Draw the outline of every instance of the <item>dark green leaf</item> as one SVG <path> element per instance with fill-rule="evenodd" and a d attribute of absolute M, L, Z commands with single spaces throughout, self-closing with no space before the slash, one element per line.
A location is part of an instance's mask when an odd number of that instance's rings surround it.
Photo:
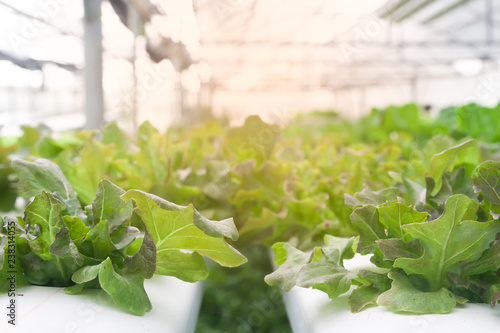
<path fill-rule="evenodd" d="M 105 259 L 112 251 L 116 249 L 115 245 L 111 241 L 109 229 L 107 221 L 102 221 L 89 231 L 85 240 L 85 243 L 90 244 L 93 250 L 91 254 L 87 254 L 94 258 L 99 259 Z"/>
<path fill-rule="evenodd" d="M 496 240 L 491 246 L 488 250 L 486 250 L 478 260 L 468 262 L 464 264 L 461 270 L 463 275 L 466 276 L 481 274 L 490 271 L 497 272 L 500 268 L 500 241 Z"/>
<path fill-rule="evenodd" d="M 132 214 L 133 206 L 132 201 L 123 201 L 120 197 L 126 192 L 106 179 L 99 183 L 99 187 L 95 198 L 92 204 L 92 208 L 94 219 L 94 224 L 97 224 L 102 221 L 106 220 L 110 230 L 113 230 L 119 226 L 124 222 L 129 220 Z"/>
<path fill-rule="evenodd" d="M 137 253 L 132 256 L 127 256 L 124 262 L 127 267 L 128 272 L 133 273 L 139 271 L 143 274 L 143 278 L 148 279 L 152 278 L 155 272 L 156 268 L 157 257 L 156 248 L 154 243 L 146 232 L 146 234 L 143 239 L 140 249 Z"/>
<path fill-rule="evenodd" d="M 465 303 L 466 300 L 457 296 L 452 294 L 447 288 L 441 288 L 432 292 L 422 292 L 414 287 L 405 275 L 395 272 L 391 272 L 387 275 L 393 280 L 391 289 L 381 294 L 377 300 L 377 304 L 388 308 L 394 312 L 405 312 L 419 314 L 441 314 L 451 312 L 457 303 Z"/>
<path fill-rule="evenodd" d="M 476 192 L 482 192 L 484 199 L 493 205 L 500 206 L 500 163 L 495 161 L 487 161 L 480 164 L 475 170 L 472 177 L 474 182 L 474 185 Z"/>
<path fill-rule="evenodd" d="M 351 216 L 351 220 L 360 235 L 360 240 L 358 244 L 357 251 L 361 254 L 366 254 L 373 253 L 377 248 L 376 240 L 387 238 L 383 225 L 379 222 L 379 214 L 377 208 L 371 205 L 368 205 L 355 209 Z"/>
<path fill-rule="evenodd" d="M 103 290 L 110 295 L 114 302 L 116 304 L 130 311 L 136 315 L 144 315 L 144 313 L 150 311 L 152 307 L 147 294 L 143 286 L 144 280 L 141 273 L 139 272 L 133 274 L 121 275 L 114 270 L 113 265 L 110 258 L 108 258 L 100 264 L 99 277 L 99 282 Z"/>
<path fill-rule="evenodd" d="M 407 242 L 397 238 L 393 238 L 389 239 L 376 240 L 379 248 L 387 260 L 395 260 L 399 258 L 411 258 L 415 259 L 421 257 L 423 253 L 423 249 L 418 239 L 413 239 Z"/>
<path fill-rule="evenodd" d="M 42 192 L 42 194 L 37 195 L 33 201 L 26 207 L 25 214 L 25 222 L 29 224 L 29 228 L 32 229 L 36 226 L 40 227 L 40 235 L 33 240 L 29 241 L 31 250 L 41 258 L 45 260 L 49 260 L 53 257 L 49 252 L 49 247 L 54 243 L 56 236 L 65 226 L 61 215 L 66 206 L 47 192 Z"/>
<path fill-rule="evenodd" d="M 49 249 L 50 253 L 63 258 L 66 257 L 71 257 L 76 261 L 79 266 L 83 265 L 84 260 L 78 250 L 76 246 L 70 238 L 69 230 L 65 227 L 63 227 L 60 232 L 56 236 L 54 241 L 51 245 Z"/>

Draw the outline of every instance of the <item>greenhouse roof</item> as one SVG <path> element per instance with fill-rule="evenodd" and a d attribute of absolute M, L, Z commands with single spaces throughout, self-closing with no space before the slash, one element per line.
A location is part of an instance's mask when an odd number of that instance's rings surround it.
<path fill-rule="evenodd" d="M 203 58 L 211 65 L 213 77 L 218 87 L 237 90 L 249 90 L 326 88 L 337 89 L 393 83 L 408 82 L 416 78 L 441 78 L 473 74 L 489 66 L 498 66 L 498 41 L 494 38 L 500 31 L 493 14 L 500 6 L 498 2 L 480 0 L 408 0 L 364 2 L 362 7 L 359 2 L 318 0 L 286 2 L 274 0 L 219 0 L 214 2 L 195 1 L 195 10 L 199 23 Z"/>

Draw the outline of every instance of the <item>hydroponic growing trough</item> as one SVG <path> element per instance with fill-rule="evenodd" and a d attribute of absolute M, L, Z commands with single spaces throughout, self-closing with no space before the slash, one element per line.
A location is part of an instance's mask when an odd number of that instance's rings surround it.
<path fill-rule="evenodd" d="M 414 333 L 421 332 L 438 333 L 453 330 L 459 332 L 467 332 L 480 328 L 486 330 L 495 330 L 500 320 L 500 313 L 492 310 L 490 306 L 485 304 L 465 304 L 454 309 L 452 313 L 446 314 L 427 314 L 423 315 L 401 314 L 396 314 L 382 307 L 375 307 L 366 309 L 362 312 L 353 314 L 348 303 L 348 295 L 341 296 L 334 300 L 329 299 L 327 295 L 319 290 L 299 288 L 295 288 L 288 292 L 283 292 L 284 301 L 292 328 L 294 333 L 326 333 L 334 331 L 367 331 L 385 333 Z M 367 257 L 357 256 L 345 263 L 346 268 L 354 271 L 373 267 Z"/>
<path fill-rule="evenodd" d="M 121 332 L 184 333 L 194 333 L 203 291 L 203 283 L 187 283 L 172 277 L 157 276 L 145 282 L 145 288 L 154 307 L 151 311 L 140 317 L 132 315 L 116 306 L 108 295 L 101 290 L 90 290 L 81 295 L 76 296 L 64 294 L 63 288 L 34 286 L 28 286 L 18 289 L 15 301 L 15 326 L 3 319 L 0 323 L 1 332 L 9 333 L 34 332 L 75 333 L 108 332 L 117 331 Z M 0 300 L 3 310 L 9 305 L 12 298 L 7 295 L 1 295 Z"/>

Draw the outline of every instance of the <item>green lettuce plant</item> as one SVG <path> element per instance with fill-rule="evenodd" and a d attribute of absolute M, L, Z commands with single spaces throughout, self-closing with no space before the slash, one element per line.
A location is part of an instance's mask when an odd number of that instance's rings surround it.
<path fill-rule="evenodd" d="M 151 278 L 154 274 L 174 276 L 190 283 L 208 278 L 208 271 L 203 257 L 207 257 L 225 267 L 236 267 L 246 262 L 246 258 L 226 242 L 223 238 L 238 239 L 238 233 L 232 219 L 213 221 L 202 216 L 192 205 L 180 206 L 153 195 L 135 189 L 126 192 L 108 180 L 101 181 L 94 199 L 90 205 L 82 207 L 75 192 L 57 165 L 45 159 L 39 159 L 34 162 L 15 160 L 13 166 L 19 176 L 19 190 L 21 195 L 34 199 L 27 205 L 23 217 L 3 219 L 0 231 L 3 261 L 0 266 L 0 275 L 5 275 L 10 268 L 8 264 L 8 248 L 9 230 L 15 230 L 15 253 L 19 277 L 18 282 L 29 284 L 66 287 L 65 291 L 70 294 L 77 294 L 87 288 L 102 288 L 116 304 L 136 315 L 144 315 L 152 306 L 143 286 L 144 280 Z M 5 292 L 9 289 L 7 278 L 0 281 L 0 291 Z"/>
<path fill-rule="evenodd" d="M 384 306 L 395 312 L 418 313 L 449 313 L 457 305 L 470 301 L 495 304 L 500 300 L 500 255 L 499 248 L 500 223 L 498 212 L 500 205 L 500 163 L 493 161 L 482 162 L 474 171 L 471 179 L 466 177 L 462 167 L 452 173 L 451 168 L 442 166 L 441 160 L 450 160 L 450 154 L 454 153 L 465 144 L 436 155 L 430 174 L 441 175 L 440 183 L 429 177 L 426 190 L 427 195 L 423 201 L 406 204 L 394 197 L 400 190 L 391 188 L 375 192 L 367 189 L 353 196 L 346 196 L 346 202 L 355 208 L 350 218 L 359 235 L 356 239 L 325 236 L 324 246 L 315 248 L 311 253 L 301 251 L 286 243 L 276 243 L 273 247 L 275 255 L 275 263 L 279 268 L 264 278 L 269 285 L 281 284 L 284 290 L 289 291 L 293 286 L 310 287 L 324 291 L 333 299 L 355 287 L 349 297 L 349 303 L 353 312 L 357 312 L 371 305 Z M 353 258 L 354 253 L 371 256 L 371 261 L 377 268 L 351 272 L 344 267 L 344 260 Z"/>

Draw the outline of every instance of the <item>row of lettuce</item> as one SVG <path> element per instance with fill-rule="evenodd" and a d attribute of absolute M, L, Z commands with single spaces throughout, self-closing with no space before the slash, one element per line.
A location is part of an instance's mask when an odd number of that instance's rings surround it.
<path fill-rule="evenodd" d="M 378 305 L 384 306 L 392 311 L 422 314 L 451 312 L 456 305 L 468 302 L 489 303 L 493 308 L 500 299 L 500 220 L 500 163 L 496 161 L 484 161 L 474 171 L 470 182 L 463 167 L 454 172 L 445 172 L 439 185 L 430 176 L 425 187 L 403 179 L 402 188 L 390 187 L 378 191 L 364 190 L 352 196 L 346 194 L 345 203 L 354 209 L 350 218 L 360 237 L 344 238 L 326 235 L 322 246 L 315 247 L 312 252 L 304 252 L 285 242 L 274 243 L 275 263 L 281 267 L 265 277 L 266 282 L 271 285 L 279 284 L 288 291 L 295 286 L 315 288 L 325 292 L 333 299 L 355 287 L 348 299 L 352 312 L 358 312 L 369 306 Z M 345 268 L 344 260 L 353 258 L 355 253 L 370 255 L 373 268 L 354 272 Z M 464 149 L 471 141 L 455 147 Z"/>
<path fill-rule="evenodd" d="M 392 179 L 391 186 L 367 186 L 352 195 L 348 192 L 344 196 L 345 206 L 351 208 L 350 221 L 358 236 L 352 237 L 340 237 L 333 235 L 325 235 L 323 243 L 307 251 L 289 242 L 278 242 L 273 245 L 275 264 L 280 267 L 264 278 L 269 285 L 280 284 L 286 292 L 296 286 L 321 290 L 332 299 L 350 291 L 348 302 L 353 313 L 371 306 L 384 306 L 394 312 L 423 314 L 430 313 L 450 313 L 456 305 L 469 302 L 486 303 L 494 307 L 500 299 L 500 108 L 482 108 L 474 104 L 460 108 L 443 109 L 436 119 L 425 122 L 411 111 L 401 118 L 401 109 L 394 108 L 386 110 L 383 118 L 378 111 L 361 120 L 360 127 L 373 133 L 363 133 L 365 142 L 389 143 L 397 140 L 401 149 L 420 149 L 404 155 L 409 163 L 396 172 L 397 168 L 388 172 Z M 370 256 L 373 267 L 354 272 L 345 268 L 344 261 L 353 258 L 356 253 Z M 410 144 L 405 139 L 414 140 Z"/>
<path fill-rule="evenodd" d="M 370 304 L 386 305 L 393 310 L 438 313 L 451 311 L 452 305 L 468 300 L 496 304 L 500 287 L 497 237 L 499 223 L 497 219 L 498 171 L 496 161 L 500 161 L 500 108 L 486 108 L 473 105 L 442 110 L 437 117 L 428 117 L 415 104 L 373 111 L 357 122 L 349 122 L 334 113 L 314 113 L 296 117 L 284 126 L 266 123 L 256 116 L 249 117 L 241 127 L 231 127 L 223 122 L 211 121 L 192 129 L 171 128 L 164 134 L 148 123 L 142 124 L 135 135 L 128 135 L 112 123 L 100 131 L 80 131 L 68 134 L 53 133 L 46 128 L 24 128 L 20 138 L 3 138 L 0 147 L 0 210 L 12 211 L 18 197 L 32 198 L 22 217 L 3 219 L 1 248 L 8 248 L 8 226 L 16 227 L 17 261 L 27 283 L 66 286 L 69 293 L 100 286 L 119 304 L 141 315 L 151 307 L 141 283 L 154 274 L 172 275 L 187 281 L 203 280 L 208 275 L 202 255 L 228 267 L 242 265 L 246 259 L 233 248 L 255 244 L 274 245 L 276 262 L 281 267 L 265 279 L 270 284 L 280 283 L 287 290 L 296 285 L 324 290 L 333 298 L 349 290 L 352 285 L 358 286 L 351 296 L 353 310 L 358 311 Z M 373 254 L 372 260 L 380 269 L 376 272 L 348 272 L 342 262 L 355 253 Z M 412 310 L 399 305 L 409 294 L 422 296 Z M 126 286 L 137 296 L 134 305 L 118 291 Z M 6 274 L 9 258 L 6 250 L 5 257 L 0 274 Z M 435 259 L 440 265 L 436 274 Z"/>

